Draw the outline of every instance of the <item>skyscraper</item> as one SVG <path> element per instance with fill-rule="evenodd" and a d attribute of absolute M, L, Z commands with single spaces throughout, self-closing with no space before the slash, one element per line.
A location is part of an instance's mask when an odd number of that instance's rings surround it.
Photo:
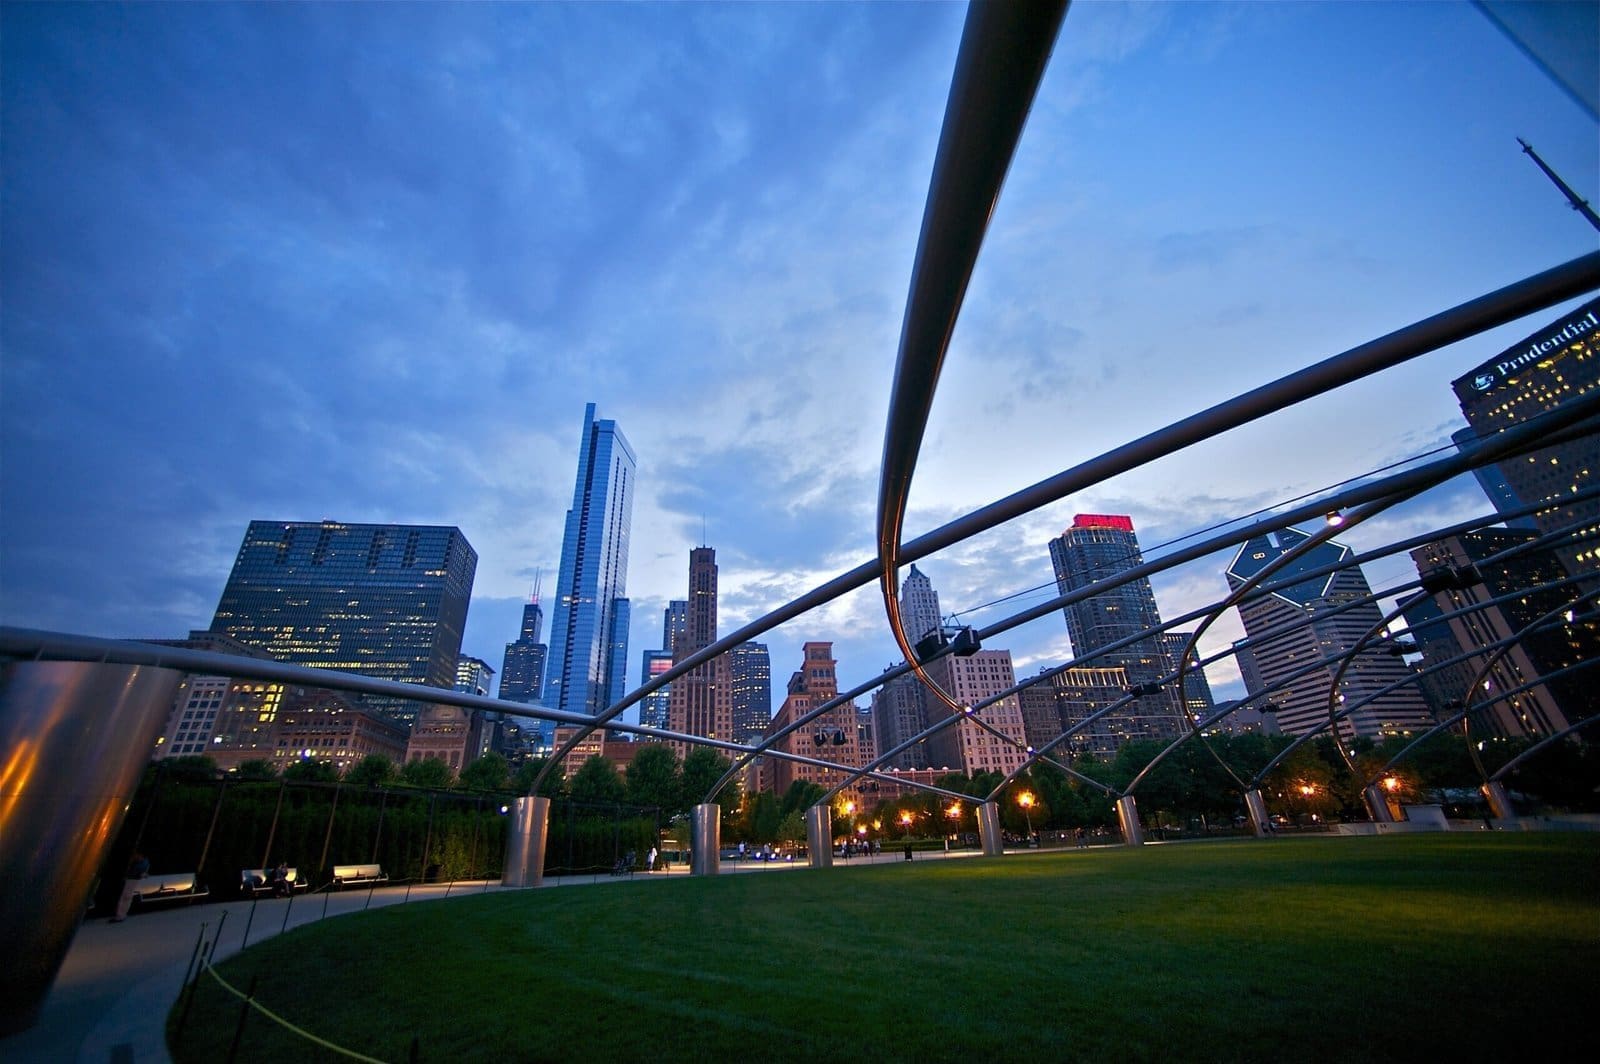
<path fill-rule="evenodd" d="M 663 729 L 668 728 L 669 714 L 670 684 L 645 696 L 640 702 L 639 721 L 641 725 Z M 669 650 L 654 649 L 644 651 L 641 666 L 641 686 L 668 671 L 673 663 L 673 657 Z"/>
<path fill-rule="evenodd" d="M 249 525 L 210 628 L 286 662 L 447 689 L 454 686 L 461 641 L 477 560 L 476 552 L 455 527 L 254 521 Z M 409 725 L 417 715 L 415 702 L 366 696 L 361 702 Z"/>
<path fill-rule="evenodd" d="M 1009 773 L 1019 768 L 1025 759 L 1026 731 L 1019 698 L 1012 694 L 981 710 L 980 718 L 1001 735 L 980 727 L 974 719 L 964 719 L 934 735 L 928 742 L 928 767 L 953 767 L 970 775 L 982 772 Z M 959 704 L 973 705 L 1016 685 L 1015 675 L 1009 650 L 981 650 L 970 656 L 947 655 L 930 662 L 926 668 L 931 678 Z M 930 724 L 956 713 L 941 700 L 927 698 Z"/>
<path fill-rule="evenodd" d="M 505 700 L 528 704 L 541 702 L 544 672 L 548 649 L 542 640 L 543 612 L 538 598 L 535 594 L 523 609 L 521 628 L 517 640 L 506 644 L 498 697 Z"/>
<path fill-rule="evenodd" d="M 772 712 L 769 651 L 765 644 L 747 641 L 734 647 L 727 654 L 731 686 L 733 736 L 736 741 L 749 744 L 759 740 L 771 722 Z"/>
<path fill-rule="evenodd" d="M 933 589 L 930 579 L 912 563 L 908 576 L 902 584 L 899 599 L 900 610 L 905 629 L 910 641 L 914 644 L 931 630 L 940 627 L 942 620 L 937 592 Z"/>
<path fill-rule="evenodd" d="M 1600 299 L 1596 299 L 1540 329 L 1451 383 L 1465 417 L 1479 439 L 1541 415 L 1600 386 Z M 1572 495 L 1593 485 L 1600 474 L 1600 438 L 1593 430 L 1589 435 L 1497 463 L 1500 476 L 1516 499 L 1528 504 L 1549 504 L 1534 516 L 1539 529 L 1547 532 L 1579 521 L 1600 522 L 1600 500 L 1567 501 Z M 1595 540 L 1573 547 L 1557 549 L 1575 575 L 1600 569 Z M 1457 433 L 1458 446 L 1467 449 Z"/>
<path fill-rule="evenodd" d="M 773 749 L 788 753 L 800 754 L 849 766 L 860 767 L 866 763 L 856 706 L 843 702 L 801 728 L 777 740 Z M 788 681 L 786 698 L 769 727 L 769 734 L 775 734 L 820 705 L 838 696 L 836 665 L 831 642 L 814 641 L 803 644 L 804 665 Z M 843 771 L 780 759 L 770 759 L 766 778 L 771 789 L 782 796 L 796 780 L 807 780 L 828 788 L 844 779 Z M 862 794 L 853 787 L 845 791 L 852 799 L 861 800 Z"/>
<path fill-rule="evenodd" d="M 1251 696 L 1262 694 L 1275 705 L 1278 723 L 1286 735 L 1300 735 L 1326 724 L 1329 716 L 1329 700 L 1338 663 L 1383 616 L 1376 601 L 1348 606 L 1372 593 L 1358 566 L 1349 565 L 1328 575 L 1315 577 L 1240 602 L 1237 608 L 1250 642 L 1251 669 L 1243 671 Z M 1341 726 L 1341 733 L 1372 737 L 1410 733 L 1430 727 L 1433 721 L 1423 697 L 1413 682 L 1368 701 L 1377 691 L 1413 675 L 1406 664 L 1383 648 L 1370 643 L 1345 670 L 1338 694 L 1346 705 L 1357 706 Z M 1229 587 L 1236 590 L 1268 565 L 1305 542 L 1308 534 L 1292 528 L 1257 536 L 1243 543 L 1225 572 Z M 1274 582 L 1351 559 L 1350 548 L 1327 540 L 1272 575 Z M 1282 630 L 1306 619 L 1310 622 L 1290 631 Z"/>
<path fill-rule="evenodd" d="M 668 717 L 670 730 L 704 737 L 728 739 L 734 735 L 731 676 L 728 657 L 723 655 L 676 678 L 670 685 Z M 713 548 L 699 547 L 690 551 L 689 590 L 685 629 L 673 646 L 675 665 L 717 640 L 718 569 Z"/>
<path fill-rule="evenodd" d="M 635 455 L 614 420 L 596 420 L 594 403 L 586 405 L 572 507 L 567 513 L 551 632 L 549 662 L 542 702 L 551 708 L 596 715 L 624 696 L 629 609 L 626 584 L 636 462 Z"/>
<path fill-rule="evenodd" d="M 1075 655 L 1085 667 L 1123 669 L 1132 687 L 1156 683 L 1173 669 L 1160 634 L 1147 634 L 1123 648 L 1104 650 L 1114 642 L 1155 632 L 1161 621 L 1149 580 L 1141 577 L 1067 605 L 1063 610 Z M 1092 587 L 1144 563 L 1131 518 L 1123 515 L 1076 515 L 1072 526 L 1049 545 L 1058 588 L 1063 594 Z M 1132 738 L 1172 738 L 1183 726 L 1174 683 L 1168 683 L 1158 693 L 1145 695 L 1118 714 L 1126 717 L 1123 727 L 1107 726 Z"/>

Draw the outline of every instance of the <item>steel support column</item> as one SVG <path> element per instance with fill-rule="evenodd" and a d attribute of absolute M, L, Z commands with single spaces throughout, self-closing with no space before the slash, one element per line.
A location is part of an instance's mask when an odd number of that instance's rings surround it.
<path fill-rule="evenodd" d="M 549 819 L 550 799 L 542 796 L 523 796 L 514 800 L 511 811 L 511 820 L 502 885 L 509 887 L 537 887 L 542 886 Z"/>
<path fill-rule="evenodd" d="M 720 873 L 720 825 L 721 807 L 717 802 L 697 804 L 691 809 L 691 874 L 698 876 L 712 876 Z"/>
<path fill-rule="evenodd" d="M 806 812 L 806 825 L 809 866 L 813 868 L 830 868 L 833 863 L 831 813 L 831 807 L 825 803 L 809 807 Z"/>
<path fill-rule="evenodd" d="M 82 918 L 97 874 L 102 868 L 169 713 L 182 673 L 170 669 L 85 662 L 23 661 L 0 666 L 0 869 L 0 940 L 6 942 L 7 963 L 0 966 L 0 1036 L 33 1027 Z"/>
<path fill-rule="evenodd" d="M 999 817 L 998 802 L 986 801 L 979 804 L 976 809 L 980 840 L 981 851 L 984 856 L 1000 856 L 1003 852 L 1003 841 Z"/>
<path fill-rule="evenodd" d="M 1517 816 L 1504 785 L 1498 781 L 1490 781 L 1481 785 L 1480 790 L 1488 804 L 1490 812 L 1495 819 L 1507 821 L 1515 821 Z"/>
<path fill-rule="evenodd" d="M 1270 829 L 1270 820 L 1263 796 L 1259 788 L 1252 788 L 1245 791 L 1244 795 L 1247 811 L 1254 835 L 1259 838 L 1268 836 Z"/>
<path fill-rule="evenodd" d="M 1363 789 L 1363 802 L 1373 823 L 1378 824 L 1395 823 L 1395 818 L 1389 807 L 1387 797 L 1381 784 L 1372 784 Z"/>
<path fill-rule="evenodd" d="M 1137 808 L 1136 798 L 1130 794 L 1117 799 L 1115 805 L 1119 825 L 1125 844 L 1132 846 L 1144 845 L 1144 835 Z"/>

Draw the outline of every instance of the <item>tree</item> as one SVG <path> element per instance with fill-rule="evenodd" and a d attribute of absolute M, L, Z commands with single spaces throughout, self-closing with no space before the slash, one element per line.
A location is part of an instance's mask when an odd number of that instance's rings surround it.
<path fill-rule="evenodd" d="M 305 759 L 291 763 L 283 769 L 282 779 L 299 782 L 336 782 L 339 778 L 339 770 L 330 762 Z"/>
<path fill-rule="evenodd" d="M 776 832 L 778 840 L 788 843 L 798 843 L 806 839 L 806 830 L 802 815 L 798 809 L 787 814 L 779 824 Z"/>
<path fill-rule="evenodd" d="M 239 763 L 234 772 L 234 777 L 239 780 L 254 781 L 261 781 L 278 779 L 278 771 L 273 762 L 267 759 L 253 759 Z"/>
<path fill-rule="evenodd" d="M 407 762 L 400 770 L 399 780 L 402 784 L 413 787 L 436 790 L 444 789 L 450 786 L 454 776 L 453 771 L 443 759 L 431 756 Z"/>
<path fill-rule="evenodd" d="M 824 788 L 812 781 L 796 778 L 785 792 L 779 804 L 779 813 L 781 818 L 785 818 L 791 813 L 804 810 L 815 804 L 825 793 Z"/>
<path fill-rule="evenodd" d="M 701 802 L 708 791 L 731 767 L 731 762 L 708 747 L 697 747 L 686 756 L 681 772 L 682 789 L 680 793 L 681 808 L 687 809 Z M 738 788 L 731 785 L 723 788 L 716 799 L 726 817 L 737 808 L 739 799 Z"/>
<path fill-rule="evenodd" d="M 391 783 L 396 777 L 397 771 L 391 759 L 379 754 L 370 754 L 346 771 L 344 778 L 346 782 L 359 786 L 376 787 Z"/>
<path fill-rule="evenodd" d="M 204 755 L 186 755 L 167 759 L 162 765 L 171 779 L 184 781 L 212 780 L 218 776 L 218 766 L 214 759 Z"/>
<path fill-rule="evenodd" d="M 599 804 L 621 804 L 626 798 L 625 784 L 609 760 L 599 755 L 591 755 L 573 776 L 569 790 L 571 798 L 577 801 Z"/>
<path fill-rule="evenodd" d="M 778 841 L 780 837 L 780 827 L 783 817 L 777 796 L 767 791 L 758 791 L 748 799 L 747 807 L 747 825 L 746 832 L 749 840 L 757 843 Z"/>
<path fill-rule="evenodd" d="M 490 752 L 470 762 L 462 768 L 459 778 L 459 786 L 463 789 L 471 791 L 501 791 L 506 790 L 510 779 L 509 767 L 505 758 L 498 753 Z"/>
<path fill-rule="evenodd" d="M 629 803 L 642 807 L 657 807 L 665 820 L 682 811 L 680 804 L 682 788 L 678 758 L 672 748 L 664 744 L 648 743 L 638 750 L 626 769 L 626 796 Z"/>
<path fill-rule="evenodd" d="M 512 789 L 524 795 L 531 793 L 535 781 L 546 764 L 548 759 L 534 759 L 520 765 L 512 781 Z M 565 776 L 561 767 L 557 766 L 540 787 L 538 794 L 543 797 L 552 798 L 560 797 L 565 791 Z"/>

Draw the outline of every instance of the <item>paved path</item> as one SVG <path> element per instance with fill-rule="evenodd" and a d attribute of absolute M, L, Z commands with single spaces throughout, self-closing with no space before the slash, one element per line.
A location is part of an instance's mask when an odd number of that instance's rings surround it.
<path fill-rule="evenodd" d="M 0 1060 L 10 1064 L 159 1064 L 170 1061 L 164 1039 L 165 1022 L 200 940 L 217 942 L 213 956 L 218 961 L 240 951 L 246 942 L 256 943 L 284 930 L 336 916 L 389 905 L 437 901 L 505 890 L 496 882 L 478 881 L 446 885 L 396 886 L 299 896 L 292 900 L 274 899 L 151 909 L 116 925 L 103 918 L 87 919 L 79 929 L 35 1027 L 0 1040 Z M 542 890 L 688 877 L 688 866 L 679 864 L 666 871 L 623 878 L 601 875 L 547 879 Z M 761 874 L 806 867 L 805 862 L 721 862 L 722 873 Z M 835 867 L 864 867 L 903 859 L 891 851 L 866 858 L 835 859 Z M 945 858 L 944 853 L 918 853 L 918 859 Z M 947 856 L 970 856 L 971 850 Z"/>

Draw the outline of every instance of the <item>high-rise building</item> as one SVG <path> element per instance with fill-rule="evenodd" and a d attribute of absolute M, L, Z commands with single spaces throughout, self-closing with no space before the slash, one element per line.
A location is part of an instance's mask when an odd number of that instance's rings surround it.
<path fill-rule="evenodd" d="M 1547 412 L 1600 386 L 1600 302 L 1599 298 L 1549 324 L 1451 382 L 1462 412 L 1480 440 Z M 1584 529 L 1600 522 L 1600 499 L 1569 502 L 1573 494 L 1593 486 L 1600 471 L 1600 425 L 1590 424 L 1593 431 L 1581 438 L 1548 446 L 1523 456 L 1496 463 L 1500 476 L 1516 499 L 1528 504 L 1549 504 L 1535 515 L 1536 527 L 1546 532 L 1584 522 Z M 1575 575 L 1600 569 L 1595 539 L 1557 551 Z"/>
<path fill-rule="evenodd" d="M 471 656 L 463 655 L 459 661 L 455 689 L 461 692 L 489 697 L 493 692 L 494 670 L 486 662 Z M 467 752 L 467 761 L 481 757 L 492 749 L 499 734 L 502 718 L 499 713 L 491 711 L 476 711 L 471 714 L 473 719 L 475 747 Z M 428 715 L 424 710 L 423 717 Z"/>
<path fill-rule="evenodd" d="M 1506 514 L 1522 508 L 1523 504 L 1506 479 L 1498 464 L 1491 463 L 1474 468 L 1473 475 L 1497 514 Z M 1484 442 L 1470 425 L 1452 433 L 1451 438 L 1459 453 L 1466 454 L 1481 446 Z M 1538 527 L 1532 514 L 1526 514 L 1506 521 L 1507 526 L 1532 530 Z"/>
<path fill-rule="evenodd" d="M 871 705 L 875 733 L 881 750 L 885 752 L 901 745 L 924 731 L 927 727 L 926 688 L 915 675 L 905 675 L 888 682 L 874 693 Z M 926 743 L 919 743 L 902 751 L 891 759 L 889 767 L 908 770 L 928 768 Z"/>
<path fill-rule="evenodd" d="M 634 453 L 614 421 L 597 419 L 595 404 L 586 404 L 572 507 L 567 514 L 557 586 L 543 704 L 564 711 L 598 715 L 626 693 L 626 656 L 629 613 L 626 586 L 636 463 Z"/>
<path fill-rule="evenodd" d="M 1020 768 L 1026 757 L 1026 733 L 1019 699 L 1014 693 L 978 711 L 978 717 L 994 731 L 981 727 L 975 719 L 963 719 L 954 726 L 942 729 L 927 741 L 929 767 L 949 766 L 970 775 L 985 772 L 1010 773 Z M 926 670 L 933 681 L 959 704 L 970 707 L 1016 685 L 1015 675 L 1009 650 L 981 650 L 969 656 L 947 655 L 929 662 Z M 930 726 L 957 712 L 931 696 L 927 700 Z"/>
<path fill-rule="evenodd" d="M 210 628 L 286 662 L 447 689 L 454 685 L 462 635 L 478 556 L 457 527 L 253 521 L 248 527 Z M 364 696 L 361 703 L 408 725 L 416 718 L 416 702 Z"/>
<path fill-rule="evenodd" d="M 645 696 L 640 702 L 639 723 L 645 726 L 663 729 L 668 728 L 669 716 L 670 684 Z M 645 650 L 643 654 L 641 666 L 641 685 L 655 679 L 671 669 L 673 657 L 669 650 Z"/>
<path fill-rule="evenodd" d="M 675 651 L 678 641 L 686 634 L 688 623 L 688 600 L 670 600 L 664 612 L 663 631 L 663 647 L 669 654 Z"/>
<path fill-rule="evenodd" d="M 1184 694 L 1187 710 L 1192 719 L 1198 721 L 1204 719 L 1212 709 L 1214 704 L 1211 690 L 1203 669 L 1197 664 L 1191 664 L 1184 677 Z M 1170 664 L 1175 671 L 1179 661 L 1183 659 L 1185 648 L 1193 632 L 1163 632 L 1161 638 Z"/>
<path fill-rule="evenodd" d="M 804 726 L 776 740 L 774 750 L 811 757 L 846 766 L 861 767 L 866 764 L 857 706 L 842 702 Z M 836 665 L 831 642 L 814 641 L 803 644 L 803 665 L 788 681 L 786 699 L 769 725 L 769 736 L 791 726 L 795 720 L 838 696 Z M 846 776 L 842 771 L 773 757 L 764 778 L 770 788 L 781 796 L 797 780 L 808 780 L 830 789 Z M 844 792 L 859 802 L 865 792 L 853 787 Z"/>
<path fill-rule="evenodd" d="M 1063 608 L 1074 653 L 1082 667 L 1121 668 L 1133 687 L 1158 684 L 1172 669 L 1166 645 L 1157 631 L 1162 623 L 1149 580 L 1141 577 L 1101 591 Z M 1144 563 L 1131 517 L 1123 515 L 1076 515 L 1072 526 L 1049 545 L 1058 588 L 1062 594 L 1098 586 Z M 1124 728 L 1134 738 L 1173 738 L 1184 726 L 1173 682 L 1130 703 L 1125 715 L 1140 726 Z M 1111 644 L 1134 637 L 1136 641 L 1118 649 L 1106 650 Z"/>
<path fill-rule="evenodd" d="M 941 626 L 942 620 L 938 596 L 928 577 L 912 564 L 908 575 L 900 588 L 899 605 L 905 630 L 913 645 L 930 631 Z"/>
<path fill-rule="evenodd" d="M 1274 703 L 1279 726 L 1288 735 L 1302 735 L 1328 724 L 1334 677 L 1342 660 L 1383 617 L 1377 602 L 1350 603 L 1371 597 L 1370 586 L 1358 566 L 1346 564 L 1344 568 L 1243 600 L 1236 606 L 1250 642 L 1251 669 L 1244 674 L 1251 696 L 1264 695 L 1257 708 Z M 1432 726 L 1433 719 L 1414 681 L 1373 698 L 1377 691 L 1413 676 L 1405 662 L 1371 640 L 1346 668 L 1337 694 L 1341 704 L 1355 707 L 1340 725 L 1341 733 L 1372 737 L 1414 733 Z M 1256 536 L 1243 543 L 1225 572 L 1229 587 L 1236 590 L 1265 567 L 1309 540 L 1308 534 L 1292 528 Z M 1348 547 L 1326 540 L 1271 575 L 1275 583 L 1313 570 L 1348 562 L 1354 556 Z"/>
<path fill-rule="evenodd" d="M 1123 698 L 1127 694 L 1128 678 L 1121 668 L 1075 667 L 1055 674 L 1048 680 L 1023 689 L 1021 698 L 1025 735 L 1029 745 L 1040 749 L 1070 729 L 1075 729 L 1069 739 L 1053 748 L 1052 755 L 1068 762 L 1083 753 L 1103 759 L 1113 758 L 1122 744 L 1130 739 L 1145 738 L 1151 729 L 1135 713 L 1119 712 L 1090 721 L 1092 716 Z"/>
<path fill-rule="evenodd" d="M 769 651 L 765 644 L 748 641 L 734 647 L 727 654 L 731 687 L 733 736 L 736 741 L 747 744 L 758 742 L 771 721 L 772 711 Z"/>
<path fill-rule="evenodd" d="M 524 606 L 520 631 L 517 640 L 506 644 L 498 697 L 505 700 L 528 704 L 538 703 L 542 699 L 544 671 L 548 648 L 542 640 L 543 612 L 537 596 Z"/>
<path fill-rule="evenodd" d="M 673 680 L 670 686 L 668 709 L 669 729 L 680 733 L 729 740 L 734 734 L 731 673 L 728 656 L 724 655 L 700 665 Z M 717 640 L 718 569 L 713 548 L 699 547 L 690 551 L 688 608 L 685 631 L 674 641 L 674 664 L 679 663 Z M 678 743 L 680 756 L 686 756 L 687 744 Z"/>
<path fill-rule="evenodd" d="M 1500 735 L 1546 737 L 1600 712 L 1600 691 L 1585 671 L 1561 674 L 1564 669 L 1600 658 L 1600 626 L 1592 621 L 1569 621 L 1562 615 L 1565 608 L 1584 609 L 1573 601 L 1580 589 L 1573 585 L 1546 587 L 1569 576 L 1555 549 L 1531 546 L 1539 534 L 1523 530 L 1488 528 L 1444 538 L 1411 551 L 1420 575 L 1469 567 L 1483 582 L 1442 588 L 1432 594 L 1432 612 L 1408 602 L 1407 622 L 1417 619 L 1425 667 L 1431 655 L 1440 661 L 1517 636 L 1491 665 L 1488 651 L 1477 653 L 1453 670 L 1455 683 L 1449 699 L 1461 704 L 1484 701 L 1492 692 L 1509 692 L 1472 717 L 1472 721 Z M 1465 689 L 1487 664 L 1488 673 L 1472 692 Z M 1445 620 L 1443 616 L 1471 606 L 1481 607 Z"/>
<path fill-rule="evenodd" d="M 257 714 L 262 713 L 262 700 L 255 688 L 270 687 L 273 707 L 281 696 L 281 685 L 239 680 L 223 675 L 187 674 L 179 685 L 167 725 L 158 739 L 154 755 L 155 759 L 213 754 L 212 746 L 231 740 L 233 729 L 231 722 L 241 703 Z M 192 630 L 187 639 L 148 639 L 143 641 L 153 644 L 270 660 L 270 655 L 218 633 Z M 275 717 L 275 710 L 268 708 L 264 720 L 269 723 Z"/>

